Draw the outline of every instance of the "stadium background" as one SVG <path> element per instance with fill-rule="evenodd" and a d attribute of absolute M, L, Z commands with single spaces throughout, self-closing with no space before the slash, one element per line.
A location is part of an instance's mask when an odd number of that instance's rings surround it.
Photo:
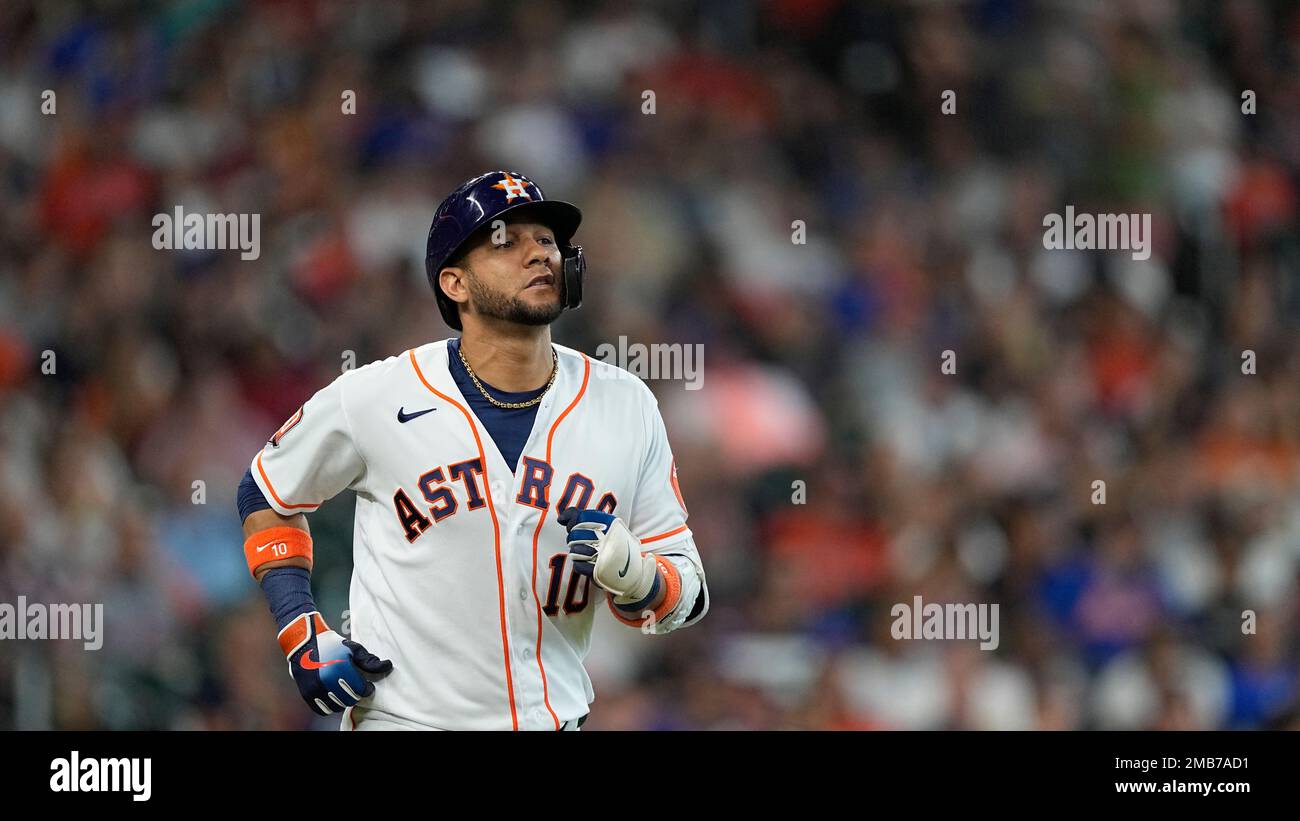
<path fill-rule="evenodd" d="M 578 237 L 592 260 L 585 306 L 556 325 L 556 341 L 587 351 L 616 340 L 704 345 L 704 389 L 655 381 L 713 595 L 707 619 L 666 639 L 649 639 L 603 619 L 589 662 L 598 695 L 588 728 L 1297 728 L 1297 562 L 1300 558 L 1300 286 L 1296 183 L 1300 165 L 1300 8 L 1260 2 L 1031 3 L 663 2 L 195 2 L 3 3 L 0 21 L 0 599 L 105 603 L 105 647 L 85 653 L 77 642 L 0 642 L 0 728 L 335 728 L 306 712 L 284 668 L 265 603 L 244 567 L 233 490 L 253 454 L 305 397 L 338 375 L 346 350 L 361 364 L 446 335 L 422 271 L 423 240 L 436 202 L 458 182 L 487 168 L 518 168 L 587 215 Z M 1069 203 L 1080 211 L 1152 213 L 1153 256 L 1043 250 L 1042 218 Z M 889 608 L 913 598 L 1000 604 L 1001 646 L 891 640 Z M 261 213 L 262 253 L 154 251 L 150 217 L 174 209 Z M 348 493 L 313 514 L 318 602 L 336 628 L 346 604 L 352 500 Z M 57 92 L 57 114 L 40 113 L 42 90 Z M 340 114 L 342 90 L 356 91 L 356 115 Z M 957 353 L 956 375 L 939 373 L 942 351 Z M 939 112 L 943 90 L 956 91 L 956 114 Z M 807 244 L 791 243 L 792 221 L 806 222 Z M 1258 633 L 1242 635 L 1245 609 L 1258 614 Z M 1091 503 L 1095 479 L 1106 481 L 1106 505 Z M 1242 374 L 1244 350 L 1256 352 L 1258 373 Z M 1243 90 L 1255 92 L 1258 113 L 1242 114 Z M 56 374 L 40 372 L 44 350 L 56 352 Z M 642 114 L 643 90 L 655 91 L 656 113 Z"/>

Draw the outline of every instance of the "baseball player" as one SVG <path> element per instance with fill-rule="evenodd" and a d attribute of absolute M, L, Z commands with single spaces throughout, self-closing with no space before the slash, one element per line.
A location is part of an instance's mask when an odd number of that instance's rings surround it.
<path fill-rule="evenodd" d="M 462 336 L 430 343 L 344 373 L 302 405 L 254 458 L 238 492 L 248 566 L 267 597 L 293 678 L 307 704 L 319 714 L 341 713 L 343 729 L 575 730 L 586 718 L 595 693 L 582 664 L 599 610 L 644 633 L 663 634 L 698 621 L 708 611 L 708 591 L 657 401 L 639 378 L 551 341 L 550 323 L 581 302 L 585 265 L 582 248 L 571 243 L 582 216 L 572 204 L 545 199 L 539 186 L 522 174 L 495 170 L 467 181 L 440 203 L 427 237 L 426 271 L 443 319 Z M 305 516 L 345 488 L 356 491 L 350 640 L 333 631 L 318 611 L 311 594 L 312 542 Z"/>

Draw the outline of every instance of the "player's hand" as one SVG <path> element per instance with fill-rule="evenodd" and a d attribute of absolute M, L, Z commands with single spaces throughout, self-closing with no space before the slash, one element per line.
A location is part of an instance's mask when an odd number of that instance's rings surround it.
<path fill-rule="evenodd" d="M 279 632 L 279 642 L 286 655 L 291 675 L 307 705 L 319 715 L 327 715 L 344 709 L 373 694 L 375 687 L 374 683 L 388 675 L 393 669 L 392 661 L 380 659 L 357 643 L 343 638 L 327 626 L 318 611 L 301 615 Z"/>
<path fill-rule="evenodd" d="M 642 552 L 639 540 L 631 534 L 621 519 L 599 510 L 581 510 L 570 506 L 560 513 L 558 520 L 569 532 L 567 543 L 575 572 L 591 577 L 599 587 L 613 593 L 617 604 L 628 604 L 640 601 L 650 594 L 659 568 L 653 556 Z"/>

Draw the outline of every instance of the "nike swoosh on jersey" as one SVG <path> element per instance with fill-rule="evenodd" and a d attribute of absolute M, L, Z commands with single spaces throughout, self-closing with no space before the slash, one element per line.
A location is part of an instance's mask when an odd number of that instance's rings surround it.
<path fill-rule="evenodd" d="M 404 413 L 404 407 L 399 409 L 397 416 L 399 423 L 405 423 L 419 417 L 436 410 L 436 407 L 421 411 L 409 413 Z"/>

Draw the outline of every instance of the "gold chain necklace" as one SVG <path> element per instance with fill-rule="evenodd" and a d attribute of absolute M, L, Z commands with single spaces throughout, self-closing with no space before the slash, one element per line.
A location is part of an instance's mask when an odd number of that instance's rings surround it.
<path fill-rule="evenodd" d="M 464 355 L 462 346 L 457 344 L 457 351 L 461 361 L 474 384 L 485 399 L 495 406 L 502 409 L 521 409 L 531 407 L 539 403 L 554 383 L 558 374 L 558 356 L 552 347 L 553 363 L 553 368 L 551 376 L 540 394 L 532 399 L 522 402 L 503 402 L 490 395 L 478 378 Z"/>

